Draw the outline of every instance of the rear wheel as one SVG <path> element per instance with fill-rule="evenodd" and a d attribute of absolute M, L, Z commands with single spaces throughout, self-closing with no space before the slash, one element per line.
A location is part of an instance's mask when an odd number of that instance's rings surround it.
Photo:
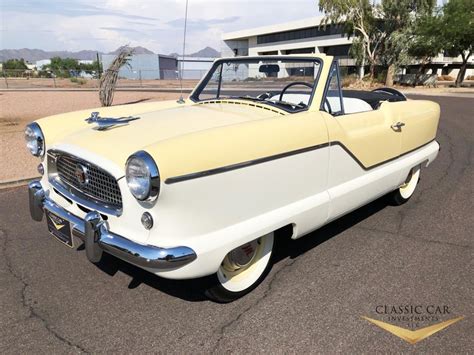
<path fill-rule="evenodd" d="M 212 284 L 205 292 L 207 297 L 217 302 L 224 303 L 231 302 L 243 296 L 248 293 L 260 284 L 271 269 L 271 259 L 274 241 L 274 234 L 270 233 L 255 240 L 240 246 L 228 253 L 225 257 L 215 276 Z"/>
<path fill-rule="evenodd" d="M 404 184 L 396 190 L 392 192 L 391 197 L 391 201 L 396 205 L 401 205 L 408 201 L 413 194 L 419 181 L 421 168 L 422 167 L 418 166 L 411 169 Z"/>

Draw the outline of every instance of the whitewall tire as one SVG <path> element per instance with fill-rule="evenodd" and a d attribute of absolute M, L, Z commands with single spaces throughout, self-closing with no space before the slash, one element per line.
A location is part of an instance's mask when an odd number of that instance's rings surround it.
<path fill-rule="evenodd" d="M 405 183 L 392 193 L 391 197 L 392 201 L 395 205 L 400 205 L 408 201 L 414 193 L 419 181 L 420 177 L 421 166 L 417 166 L 410 170 L 410 172 L 406 179 Z"/>
<path fill-rule="evenodd" d="M 239 298 L 251 291 L 264 279 L 271 267 L 271 260 L 274 242 L 274 234 L 270 233 L 250 242 L 240 246 L 227 254 L 217 272 L 213 284 L 206 291 L 206 295 L 211 299 L 218 302 L 230 302 Z"/>

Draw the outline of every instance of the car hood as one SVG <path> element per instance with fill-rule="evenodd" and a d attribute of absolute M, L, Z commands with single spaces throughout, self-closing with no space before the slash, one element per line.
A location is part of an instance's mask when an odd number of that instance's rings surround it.
<path fill-rule="evenodd" d="M 119 166 L 123 167 L 128 157 L 137 151 L 157 143 L 196 132 L 220 127 L 238 124 L 249 121 L 263 119 L 282 114 L 279 111 L 253 107 L 247 104 L 214 103 L 210 104 L 192 104 L 135 114 L 132 115 L 140 118 L 125 125 L 116 126 L 102 131 L 95 129 L 96 124 L 87 124 L 84 120 L 87 116 L 81 115 L 80 126 L 56 139 L 52 145 L 48 144 L 48 131 L 45 132 L 48 148 L 65 150 L 72 154 L 76 152 L 86 152 L 85 156 L 94 156 L 108 160 Z M 124 110 L 124 114 L 112 116 L 117 117 L 130 114 Z M 102 118 L 106 116 L 101 113 Z"/>

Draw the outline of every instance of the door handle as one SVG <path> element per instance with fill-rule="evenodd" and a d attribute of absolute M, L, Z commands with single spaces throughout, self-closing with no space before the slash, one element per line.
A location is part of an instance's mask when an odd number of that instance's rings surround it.
<path fill-rule="evenodd" d="M 391 125 L 391 128 L 395 131 L 401 131 L 401 129 L 404 125 L 405 127 L 405 123 L 399 121 L 399 122 L 396 123 Z"/>

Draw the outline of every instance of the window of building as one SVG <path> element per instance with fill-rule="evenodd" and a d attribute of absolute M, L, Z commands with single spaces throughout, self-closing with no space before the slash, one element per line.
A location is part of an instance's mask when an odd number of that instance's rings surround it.
<path fill-rule="evenodd" d="M 315 26 L 315 27 L 301 29 L 268 34 L 257 36 L 257 44 L 263 44 L 286 41 L 317 37 L 321 36 L 325 36 L 339 34 L 343 34 L 343 30 L 342 26 L 329 25 L 324 27 Z"/>
<path fill-rule="evenodd" d="M 268 51 L 266 52 L 259 52 L 258 55 L 278 55 L 278 51 Z"/>

